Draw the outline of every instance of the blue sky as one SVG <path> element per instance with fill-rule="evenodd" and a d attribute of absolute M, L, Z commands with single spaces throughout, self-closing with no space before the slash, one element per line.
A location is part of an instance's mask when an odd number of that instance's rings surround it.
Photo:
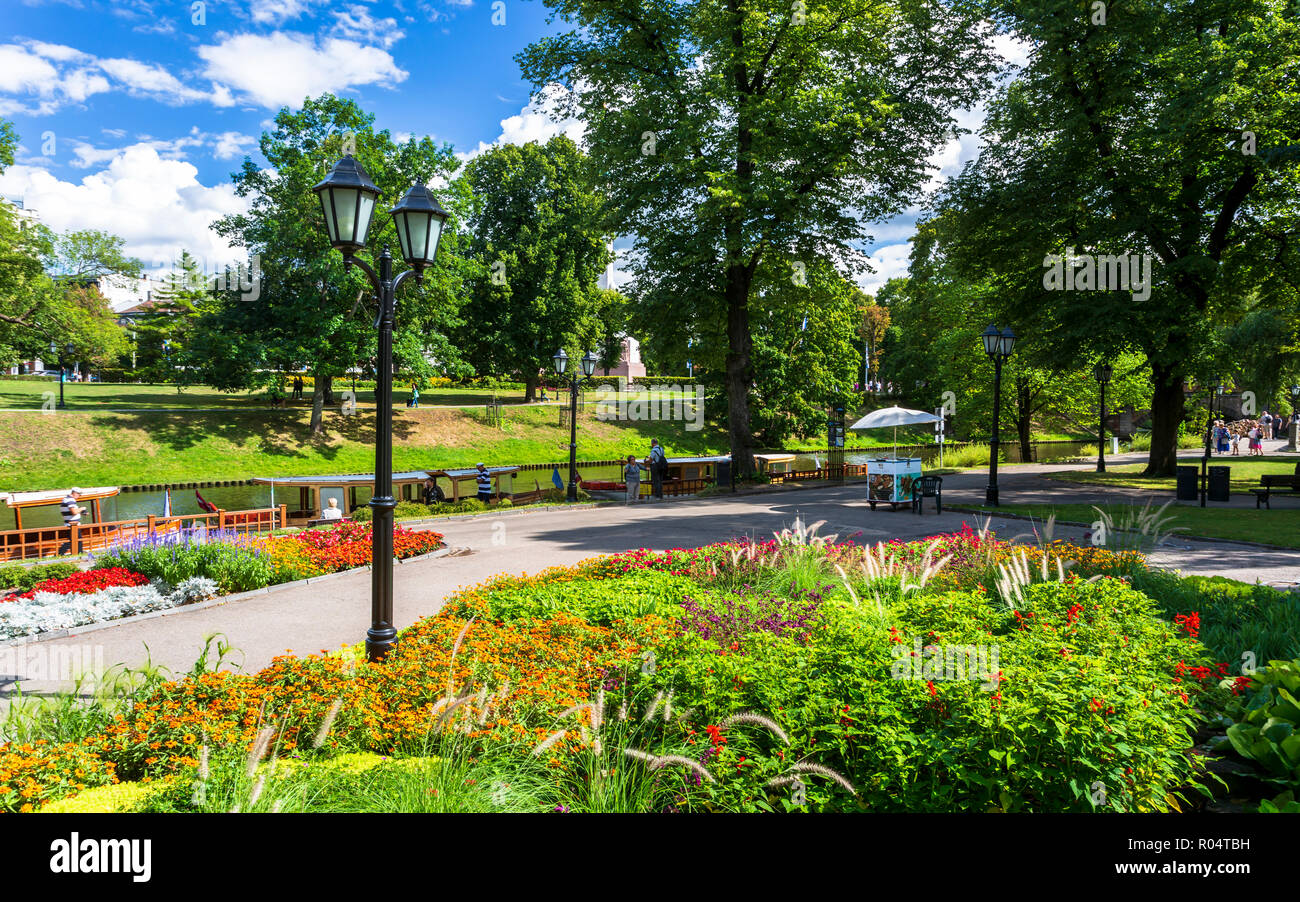
<path fill-rule="evenodd" d="M 130 251 L 153 269 L 174 258 L 184 246 L 213 269 L 237 256 L 206 227 L 215 217 L 243 208 L 231 189 L 229 176 L 249 153 L 257 162 L 256 139 L 277 110 L 328 90 L 354 99 L 395 135 L 428 135 L 466 155 L 498 141 L 544 140 L 561 131 L 580 137 L 575 124 L 552 122 L 520 76 L 514 54 L 558 26 L 546 25 L 546 7 L 531 0 L 205 0 L 3 0 L 6 30 L 0 37 L 0 115 L 14 122 L 22 142 L 16 164 L 0 176 L 0 195 L 20 199 L 53 229 L 102 228 L 123 236 Z M 914 214 L 875 227 L 877 276 L 863 281 L 867 289 L 903 268 Z M 973 154 L 976 140 L 968 135 L 937 154 L 934 163 L 947 175 Z M 976 126 L 981 116 L 974 110 L 962 123 Z"/>

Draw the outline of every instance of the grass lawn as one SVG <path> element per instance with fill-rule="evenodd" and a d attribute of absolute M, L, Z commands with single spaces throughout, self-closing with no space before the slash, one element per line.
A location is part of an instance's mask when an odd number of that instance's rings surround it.
<path fill-rule="evenodd" d="M 1257 510 L 1253 508 L 1234 508 L 1170 505 L 1162 514 L 1167 520 L 1161 531 L 1182 527 L 1180 534 L 1222 539 L 1260 542 L 1291 548 L 1300 548 L 1300 508 L 1284 500 L 1271 510 Z M 999 508 L 983 507 L 978 509 L 989 513 L 1006 512 L 1032 516 L 1043 521 L 1054 512 L 1059 520 L 1092 523 L 1100 519 L 1090 504 L 1002 504 Z M 1126 511 L 1134 507 L 1126 505 L 1104 505 L 1117 527 L 1123 522 Z M 1155 511 L 1158 505 L 1153 504 L 1150 510 Z"/>
<path fill-rule="evenodd" d="M 1093 470 L 1077 470 L 1042 474 L 1046 478 L 1070 482 L 1140 488 L 1175 490 L 1174 477 L 1148 477 L 1141 475 L 1146 464 L 1108 465 L 1106 473 L 1098 473 Z M 1210 462 L 1210 466 L 1230 466 L 1231 490 L 1240 492 L 1259 487 L 1261 474 L 1292 474 L 1300 458 L 1292 457 L 1251 457 L 1243 455 L 1235 458 L 1215 455 Z M 1179 466 L 1196 466 L 1199 474 L 1200 458 L 1179 458 Z"/>
<path fill-rule="evenodd" d="M 310 411 L 301 409 L 243 411 L 223 409 L 177 411 L 17 413 L 0 411 L 0 491 L 53 489 L 69 485 L 113 485 L 373 471 L 374 450 L 374 412 L 361 408 L 351 417 L 332 409 L 324 417 L 325 433 L 313 437 L 309 431 Z M 394 470 L 427 469 L 449 465 L 541 463 L 568 459 L 569 429 L 560 427 L 556 407 L 507 407 L 502 429 L 488 427 L 483 409 L 399 409 L 394 411 Z M 590 407 L 579 420 L 579 454 L 582 459 L 614 459 L 628 454 L 647 455 L 651 438 L 659 438 L 671 455 L 718 453 L 727 447 L 725 431 L 710 426 L 692 433 L 683 421 L 599 422 Z"/>

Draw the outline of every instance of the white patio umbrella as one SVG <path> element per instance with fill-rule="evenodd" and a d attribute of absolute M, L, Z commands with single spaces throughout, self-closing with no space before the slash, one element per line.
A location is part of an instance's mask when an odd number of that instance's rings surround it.
<path fill-rule="evenodd" d="M 903 426 L 937 422 L 941 418 L 931 413 L 894 406 L 873 411 L 849 427 L 854 430 L 863 430 L 890 427 L 894 428 L 894 455 L 896 458 L 897 434 L 897 426 Z"/>

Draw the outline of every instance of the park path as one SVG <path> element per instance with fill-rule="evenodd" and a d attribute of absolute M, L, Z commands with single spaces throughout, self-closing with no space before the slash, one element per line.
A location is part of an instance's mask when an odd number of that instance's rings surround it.
<path fill-rule="evenodd" d="M 431 527 L 445 534 L 448 545 L 466 553 L 399 564 L 395 568 L 395 620 L 399 629 L 438 611 L 447 595 L 500 573 L 526 574 L 625 549 L 693 547 L 737 536 L 766 537 L 799 519 L 806 523 L 826 520 L 820 534 L 834 533 L 863 542 L 915 538 L 981 524 L 981 515 L 947 511 L 941 515 L 869 509 L 862 483 L 651 503 L 514 512 L 432 522 Z M 191 667 L 206 635 L 220 632 L 238 652 L 232 664 L 254 672 L 284 652 L 312 653 L 362 641 L 369 623 L 370 571 L 361 570 L 207 607 L 177 609 L 162 616 L 123 622 L 17 648 L 0 649 L 0 696 L 13 691 L 13 662 L 17 653 L 61 654 L 87 660 L 138 665 L 147 659 L 181 673 Z M 1267 549 L 1235 544 L 1177 539 L 1150 558 L 1155 566 L 1283 586 L 1300 584 L 1300 552 Z M 1067 465 L 1028 465 L 1003 469 L 999 478 L 1003 499 L 1021 501 L 1038 491 L 1056 491 L 1057 482 L 1045 490 L 1039 472 L 1071 468 Z M 982 504 L 986 473 L 969 472 L 945 477 L 945 502 Z M 1030 532 L 1030 522 L 993 515 L 988 523 L 1006 539 Z M 49 680 L 25 680 L 25 691 L 49 691 L 67 684 Z M 1082 528 L 1057 526 L 1056 537 L 1082 539 Z"/>

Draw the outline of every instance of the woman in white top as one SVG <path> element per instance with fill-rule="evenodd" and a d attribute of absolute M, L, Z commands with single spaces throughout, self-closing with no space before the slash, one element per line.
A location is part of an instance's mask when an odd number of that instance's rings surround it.
<path fill-rule="evenodd" d="M 321 519 L 330 520 L 339 520 L 343 519 L 343 513 L 338 507 L 338 500 L 332 497 L 327 500 L 327 507 L 321 512 Z"/>

